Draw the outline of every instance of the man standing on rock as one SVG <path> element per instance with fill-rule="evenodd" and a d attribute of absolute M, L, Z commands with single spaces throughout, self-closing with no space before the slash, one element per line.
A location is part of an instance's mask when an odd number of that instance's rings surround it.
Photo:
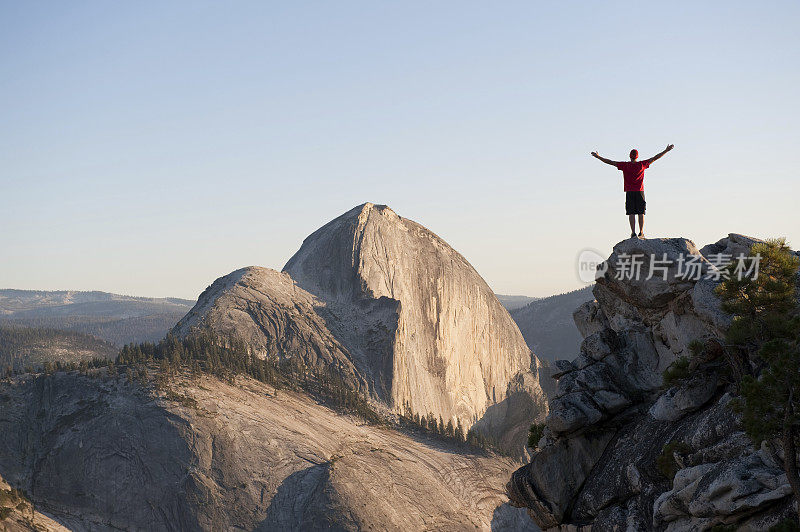
<path fill-rule="evenodd" d="M 670 144 L 661 152 L 647 160 L 637 162 L 638 152 L 635 148 L 630 151 L 630 161 L 616 162 L 599 156 L 597 152 L 591 152 L 592 156 L 607 164 L 612 165 L 623 172 L 624 182 L 624 190 L 626 194 L 625 208 L 629 219 L 631 230 L 631 238 L 636 236 L 636 217 L 638 214 L 639 229 L 638 238 L 644 238 L 643 224 L 646 205 L 643 185 L 644 171 L 651 164 L 673 149 L 674 145 Z"/>

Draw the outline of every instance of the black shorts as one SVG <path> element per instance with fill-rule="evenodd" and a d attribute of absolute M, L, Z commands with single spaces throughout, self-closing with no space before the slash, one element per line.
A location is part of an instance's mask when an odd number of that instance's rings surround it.
<path fill-rule="evenodd" d="M 645 214 L 646 205 L 645 196 L 643 191 L 626 191 L 626 196 L 625 207 L 627 215 Z"/>

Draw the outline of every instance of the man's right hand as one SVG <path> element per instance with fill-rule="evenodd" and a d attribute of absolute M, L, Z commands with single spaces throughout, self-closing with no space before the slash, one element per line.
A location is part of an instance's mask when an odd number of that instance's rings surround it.
<path fill-rule="evenodd" d="M 674 144 L 669 144 L 666 149 L 665 151 L 672 151 L 670 150 L 674 149 Z"/>
<path fill-rule="evenodd" d="M 598 152 L 594 151 L 590 153 L 592 154 L 591 155 L 597 158 L 599 158 Z"/>

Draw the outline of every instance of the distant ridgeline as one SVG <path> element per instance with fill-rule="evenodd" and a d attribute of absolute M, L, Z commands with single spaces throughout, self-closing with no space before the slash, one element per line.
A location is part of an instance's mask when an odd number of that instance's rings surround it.
<path fill-rule="evenodd" d="M 510 312 L 519 308 L 523 307 L 528 304 L 539 299 L 540 298 L 521 295 L 511 295 L 495 294 L 502 305 Z"/>
<path fill-rule="evenodd" d="M 86 292 L 74 291 L 44 291 L 1 289 L 0 294 L 0 324 L 73 331 L 90 334 L 119 346 L 133 342 L 156 341 L 163 339 L 167 332 L 193 305 L 193 301 L 175 298 L 152 298 L 127 296 L 95 291 Z"/>
<path fill-rule="evenodd" d="M 125 296 L 103 292 L 39 291 L 4 289 L 0 291 L 0 326 L 2 333 L 0 344 L 0 371 L 32 369 L 43 369 L 46 362 L 67 366 L 96 358 L 106 359 L 115 357 L 119 347 L 128 343 L 160 340 L 192 305 L 192 301 L 173 298 L 149 298 Z"/>
<path fill-rule="evenodd" d="M 573 311 L 587 301 L 593 300 L 592 285 L 577 290 L 536 300 L 518 308 L 510 309 L 511 316 L 518 326 L 527 344 L 538 357 L 551 363 L 557 360 L 566 359 L 570 360 L 577 356 L 582 338 L 573 320 Z"/>

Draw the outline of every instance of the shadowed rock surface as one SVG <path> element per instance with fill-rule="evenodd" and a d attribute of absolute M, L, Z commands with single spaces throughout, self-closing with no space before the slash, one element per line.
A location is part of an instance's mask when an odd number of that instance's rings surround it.
<path fill-rule="evenodd" d="M 394 213 L 389 207 L 364 203 L 330 222 L 309 236 L 281 273 L 251 266 L 219 279 L 201 295 L 196 305 L 173 331 L 182 336 L 205 326 L 246 340 L 260 357 L 300 357 L 311 368 L 335 367 L 353 386 L 398 412 L 407 407 L 419 414 L 431 413 L 483 432 L 509 451 L 522 455 L 530 422 L 543 417 L 547 407 L 538 379 L 540 363 L 524 342 L 518 328 L 482 278 L 462 256 L 429 230 Z"/>
<path fill-rule="evenodd" d="M 610 530 L 616 527 L 631 530 L 706 530 L 715 525 L 730 525 L 739 530 L 765 530 L 790 514 L 792 504 L 789 486 L 776 454 L 767 448 L 755 449 L 729 406 L 731 399 L 723 374 L 723 364 L 712 351 L 707 360 L 692 360 L 690 376 L 668 390 L 663 388 L 663 371 L 679 357 L 689 355 L 689 343 L 696 339 L 710 342 L 722 338 L 731 318 L 721 311 L 714 289 L 714 266 L 707 260 L 713 253 L 747 253 L 756 239 L 733 234 L 704 249 L 705 256 L 687 239 L 630 239 L 617 244 L 607 262 L 609 268 L 593 289 L 596 300 L 584 304 L 575 311 L 575 322 L 584 339 L 576 359 L 556 362 L 557 393 L 551 402 L 544 435 L 529 464 L 515 472 L 506 488 L 514 504 L 527 507 L 532 517 L 543 528 Z M 702 280 L 687 279 L 679 273 L 678 256 L 697 255 Z M 640 280 L 627 278 L 628 269 L 622 266 L 630 256 L 642 257 Z M 663 463 L 675 464 L 674 482 L 664 474 Z M 671 261 L 663 272 L 650 257 Z M 647 279 L 653 265 L 655 276 Z"/>
<path fill-rule="evenodd" d="M 366 530 L 536 530 L 523 510 L 508 506 L 502 488 L 506 476 L 520 464 L 508 458 L 468 453 L 461 447 L 364 423 L 321 406 L 305 396 L 239 377 L 234 386 L 206 376 L 195 380 L 180 376 L 169 384 L 169 395 L 128 383 L 126 379 L 102 377 L 59 373 L 49 376 L 26 376 L 0 384 L 0 473 L 12 486 L 26 490 L 38 508 L 74 530 Z"/>

